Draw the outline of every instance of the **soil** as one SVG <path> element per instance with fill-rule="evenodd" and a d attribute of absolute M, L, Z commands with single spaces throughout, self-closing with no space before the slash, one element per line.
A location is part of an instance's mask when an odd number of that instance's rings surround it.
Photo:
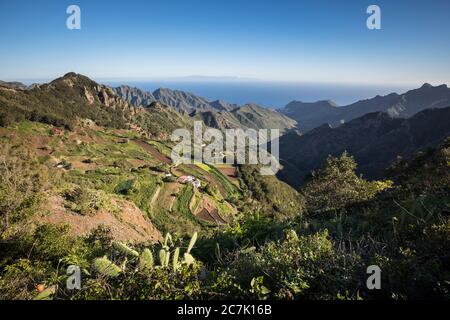
<path fill-rule="evenodd" d="M 40 216 L 36 215 L 34 218 L 37 223 L 47 223 L 59 225 L 69 225 L 71 234 L 75 236 L 85 236 L 101 225 L 111 228 L 111 235 L 115 240 L 139 243 L 144 242 L 154 243 L 162 240 L 162 235 L 144 215 L 139 208 L 132 203 L 124 200 L 119 199 L 115 202 L 120 208 L 121 212 L 116 215 L 107 211 L 100 211 L 91 216 L 84 216 L 66 209 L 63 204 L 63 198 L 59 196 L 49 196 L 49 208 L 52 213 Z"/>

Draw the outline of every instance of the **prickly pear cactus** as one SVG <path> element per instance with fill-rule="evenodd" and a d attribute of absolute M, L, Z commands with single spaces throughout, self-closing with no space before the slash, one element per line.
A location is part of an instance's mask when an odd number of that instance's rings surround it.
<path fill-rule="evenodd" d="M 147 272 L 152 270 L 153 268 L 154 261 L 153 259 L 153 255 L 150 249 L 146 248 L 147 249 L 144 249 L 139 258 L 139 270 L 142 271 Z"/>
<path fill-rule="evenodd" d="M 104 257 L 95 259 L 93 267 L 99 273 L 105 276 L 114 278 L 115 277 L 119 276 L 122 270 L 105 256 Z"/>
<path fill-rule="evenodd" d="M 113 248 L 121 254 L 127 257 L 135 258 L 139 257 L 139 253 L 135 250 L 131 248 L 125 244 L 120 242 L 114 242 L 113 244 Z"/>

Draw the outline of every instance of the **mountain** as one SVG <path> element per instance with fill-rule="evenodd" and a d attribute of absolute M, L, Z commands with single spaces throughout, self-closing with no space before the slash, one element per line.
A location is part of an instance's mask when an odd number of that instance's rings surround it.
<path fill-rule="evenodd" d="M 238 120 L 240 124 L 246 127 L 256 129 L 262 128 L 265 129 L 279 129 L 283 131 L 285 130 L 295 128 L 296 122 L 290 118 L 272 109 L 261 107 L 257 105 L 253 104 L 246 104 L 246 105 L 236 108 L 230 112 L 234 118 Z"/>
<path fill-rule="evenodd" d="M 409 91 L 403 94 L 392 93 L 385 96 L 377 96 L 373 98 L 359 101 L 349 105 L 339 107 L 334 103 L 330 101 L 322 101 L 307 103 L 297 101 L 293 101 L 286 106 L 281 112 L 297 121 L 300 130 L 305 132 L 310 130 L 325 123 L 329 123 L 332 127 L 336 127 L 344 123 L 368 113 L 380 111 L 385 112 L 394 117 L 408 118 L 420 111 L 430 108 L 442 108 L 450 105 L 450 90 L 446 85 L 434 86 L 425 83 L 423 86 L 417 89 Z"/>
<path fill-rule="evenodd" d="M 207 100 L 194 94 L 187 92 L 177 90 L 173 90 L 164 88 L 160 88 L 153 92 L 153 96 L 159 101 L 169 106 L 173 107 L 178 111 L 184 113 L 189 113 L 195 110 L 209 110 L 212 108 Z"/>
<path fill-rule="evenodd" d="M 71 129 L 75 127 L 82 119 L 88 119 L 100 126 L 124 129 L 132 128 L 144 135 L 159 139 L 168 139 L 172 131 L 177 128 L 188 128 L 192 127 L 190 118 L 180 114 L 172 108 L 155 101 L 150 102 L 146 108 L 134 106 L 117 94 L 112 88 L 97 83 L 85 76 L 74 73 L 69 73 L 47 84 L 38 85 L 28 90 L 20 89 L 14 89 L 0 86 L 0 126 L 6 126 L 13 122 L 19 122 L 23 120 L 28 120 L 50 124 Z M 134 101 L 144 93 L 135 91 L 135 95 L 130 93 L 127 97 Z M 122 92 L 130 92 L 128 89 Z"/>
<path fill-rule="evenodd" d="M 147 106 L 154 102 L 158 100 L 150 93 L 136 88 L 123 85 L 122 86 L 114 88 L 113 89 L 117 95 L 119 95 L 123 99 L 132 105 L 136 107 L 141 106 Z"/>
<path fill-rule="evenodd" d="M 145 92 L 139 89 L 124 86 L 113 89 L 117 94 L 134 106 L 146 106 L 146 103 L 156 101 L 171 107 L 181 114 L 188 114 L 191 118 L 202 121 L 208 126 L 219 129 L 240 128 L 249 128 L 258 129 L 262 128 L 288 130 L 295 127 L 296 122 L 287 116 L 282 114 L 275 110 L 261 107 L 254 104 L 249 104 L 242 106 L 231 104 L 221 100 L 216 100 L 211 102 L 205 98 L 196 95 L 192 93 L 176 90 L 162 88 L 158 89 L 152 93 Z"/>
<path fill-rule="evenodd" d="M 195 111 L 190 114 L 190 116 L 197 120 L 202 120 L 207 126 L 219 129 L 221 130 L 233 128 L 256 129 L 279 129 L 283 132 L 294 128 L 296 123 L 295 121 L 286 116 L 281 114 L 274 110 L 262 107 L 252 104 L 247 104 L 247 105 L 235 107 L 232 111 L 218 111 L 214 110 L 204 111 Z"/>
<path fill-rule="evenodd" d="M 0 80 L 0 86 L 2 86 L 15 89 L 26 89 L 29 87 L 24 84 L 20 82 L 7 82 Z"/>
<path fill-rule="evenodd" d="M 160 102 L 156 101 L 145 107 L 145 111 L 137 115 L 136 120 L 144 134 L 150 137 L 156 138 L 160 140 L 169 140 L 172 132 L 177 129 L 182 128 L 192 129 L 192 120 L 189 116 L 178 113 L 172 108 Z"/>
<path fill-rule="evenodd" d="M 353 155 L 358 165 L 358 172 L 369 178 L 377 178 L 381 176 L 384 169 L 390 165 L 399 156 L 408 158 L 418 151 L 434 146 L 450 135 L 450 107 L 440 109 L 435 108 L 422 111 L 407 119 L 393 117 L 387 113 L 381 112 L 370 113 L 335 128 L 328 125 L 322 125 L 302 135 L 292 132 L 288 133 L 280 138 L 280 158 L 284 169 L 279 173 L 279 177 L 294 186 L 298 187 L 309 173 L 321 166 L 329 155 L 337 156 L 346 151 Z"/>
<path fill-rule="evenodd" d="M 122 128 L 127 127 L 131 122 L 133 115 L 137 113 L 137 109 L 132 107 L 118 96 L 108 87 L 98 84 L 87 77 L 73 73 L 69 73 L 49 83 L 36 86 L 28 90 L 0 87 L 0 120 L 3 124 L 25 119 L 44 122 L 60 126 L 73 127 L 79 119 L 91 119 L 99 125 Z"/>

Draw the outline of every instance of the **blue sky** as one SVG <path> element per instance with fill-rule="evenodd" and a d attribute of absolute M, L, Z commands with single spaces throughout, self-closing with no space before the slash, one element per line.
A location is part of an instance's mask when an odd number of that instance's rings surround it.
<path fill-rule="evenodd" d="M 181 77 L 195 75 L 240 77 L 276 81 L 413 85 L 429 82 L 433 84 L 450 83 L 450 0 L 406 1 L 351 0 L 343 1 L 323 1 L 207 0 L 84 1 L 46 0 L 38 1 L 0 0 L 0 79 L 50 79 L 72 70 L 97 79 L 147 79 Z M 381 6 L 382 30 L 375 31 L 366 29 L 366 9 L 371 3 Z M 72 3 L 81 7 L 82 30 L 68 30 L 66 26 L 66 9 Z"/>

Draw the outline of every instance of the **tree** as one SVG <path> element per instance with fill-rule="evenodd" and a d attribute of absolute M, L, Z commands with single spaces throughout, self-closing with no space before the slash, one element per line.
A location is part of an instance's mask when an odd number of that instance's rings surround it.
<path fill-rule="evenodd" d="M 388 188 L 392 185 L 392 181 L 368 181 L 357 175 L 355 172 L 357 165 L 352 156 L 345 152 L 339 157 L 328 156 L 324 168 L 313 172 L 302 189 L 302 192 L 306 199 L 307 207 L 310 212 L 323 212 L 342 208 L 350 204 L 367 200 L 371 198 L 381 190 Z"/>

